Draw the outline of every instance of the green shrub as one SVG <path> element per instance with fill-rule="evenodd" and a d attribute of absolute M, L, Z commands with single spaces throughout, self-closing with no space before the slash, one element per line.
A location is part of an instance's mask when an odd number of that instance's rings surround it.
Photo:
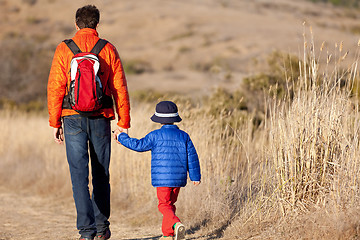
<path fill-rule="evenodd" d="M 171 39 L 168 40 L 173 41 L 181 39 L 190 37 L 194 35 L 194 32 L 191 30 L 188 31 L 183 33 L 177 34 L 169 38 Z"/>
<path fill-rule="evenodd" d="M 23 102 L 19 103 L 9 99 L 3 98 L 1 98 L 0 101 L 0 110 L 6 109 L 13 110 L 19 110 L 23 112 L 45 112 L 47 109 L 47 107 L 45 99 L 32 100 L 28 102 Z"/>
<path fill-rule="evenodd" d="M 350 28 L 350 32 L 354 34 L 359 35 L 360 33 L 360 26 L 358 25 L 354 26 L 351 26 Z"/>
<path fill-rule="evenodd" d="M 181 46 L 178 50 L 179 53 L 186 53 L 191 51 L 191 48 L 187 46 Z"/>
<path fill-rule="evenodd" d="M 37 0 L 22 0 L 22 2 L 31 6 L 35 5 L 37 2 Z"/>
<path fill-rule="evenodd" d="M 210 96 L 204 98 L 204 102 L 207 107 L 207 114 L 212 117 L 220 123 L 221 127 L 229 126 L 235 129 L 239 125 L 243 124 L 245 120 L 252 119 L 254 127 L 259 126 L 265 117 L 265 101 L 269 99 L 292 100 L 300 74 L 299 64 L 302 64 L 297 57 L 276 51 L 270 54 L 266 60 L 266 67 L 262 66 L 263 72 L 244 78 L 241 88 L 232 92 L 219 88 Z M 217 73 L 223 70 L 221 66 L 226 67 L 221 58 L 213 60 L 211 68 L 206 70 Z M 232 76 L 230 72 L 224 75 L 226 80 L 231 80 Z"/>
<path fill-rule="evenodd" d="M 323 3 L 328 3 L 332 4 L 336 6 L 349 7 L 360 7 L 359 0 L 309 0 L 316 3 L 322 2 Z"/>
<path fill-rule="evenodd" d="M 235 129 L 247 119 L 250 113 L 248 112 L 247 103 L 244 98 L 244 95 L 240 91 L 230 92 L 222 88 L 218 88 L 211 96 L 205 97 L 203 101 L 206 109 L 206 114 L 210 116 L 214 121 L 219 124 L 219 127 L 224 128 L 228 126 Z"/>
<path fill-rule="evenodd" d="M 0 69 L 1 73 L 0 78 L 0 97 L 13 101 L 17 104 L 21 104 L 40 99 L 46 99 L 46 94 L 47 82 L 53 55 L 54 53 L 54 49 L 48 45 L 43 44 L 44 39 L 22 37 L 21 35 L 14 35 L 11 37 L 9 36 L 1 41 L 0 50 L 2 53 L 0 56 L 0 61 L 4 64 L 1 64 Z"/>
<path fill-rule="evenodd" d="M 156 92 L 152 90 L 137 90 L 139 91 L 134 91 L 130 93 L 130 98 L 131 96 L 132 100 L 137 101 L 141 103 L 145 102 L 148 103 L 153 103 L 158 101 L 159 99 L 164 97 L 164 94 Z"/>
<path fill-rule="evenodd" d="M 35 25 L 36 24 L 38 24 L 42 22 L 42 19 L 41 19 L 36 16 L 31 16 L 26 19 L 27 23 Z"/>
<path fill-rule="evenodd" d="M 136 59 L 132 59 L 134 60 L 129 60 L 124 62 L 124 69 L 126 74 L 141 74 L 147 72 L 152 72 L 152 68 L 150 63 L 144 60 Z"/>
<path fill-rule="evenodd" d="M 236 91 L 232 93 L 221 88 L 219 88 L 205 101 L 209 106 L 209 114 L 213 116 L 218 117 L 219 115 L 223 115 L 224 116 L 229 115 L 235 111 L 238 111 L 247 110 L 247 107 L 245 102 L 244 101 L 244 96 L 238 91 Z"/>
<path fill-rule="evenodd" d="M 211 60 L 212 61 L 192 63 L 192 65 L 190 65 L 190 69 L 195 70 L 193 71 L 208 72 L 217 73 L 221 71 L 221 70 L 229 72 L 231 70 L 229 65 L 228 62 L 229 60 L 220 56 L 218 56 Z"/>
<path fill-rule="evenodd" d="M 242 88 L 245 95 L 251 102 L 248 108 L 252 110 L 256 109 L 264 112 L 264 102 L 266 98 L 272 98 L 281 99 L 285 98 L 289 100 L 293 98 L 294 90 L 296 89 L 298 80 L 300 76 L 300 69 L 299 65 L 301 62 L 298 57 L 276 51 L 267 57 L 267 70 L 251 76 L 245 77 L 243 80 Z"/>

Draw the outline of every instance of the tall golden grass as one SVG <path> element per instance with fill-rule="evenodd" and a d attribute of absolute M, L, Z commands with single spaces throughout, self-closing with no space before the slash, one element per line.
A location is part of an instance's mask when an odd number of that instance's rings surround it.
<path fill-rule="evenodd" d="M 327 52 L 323 62 L 320 57 L 324 50 L 323 46 L 315 54 L 316 46 L 311 38 L 304 46 L 304 57 L 300 64 L 301 76 L 288 76 L 289 81 L 298 78 L 294 93 L 279 99 L 266 99 L 266 118 L 259 126 L 254 124 L 254 114 L 243 115 L 236 126 L 223 123 L 227 116 L 213 117 L 205 106 L 195 106 L 181 99 L 170 99 L 177 102 L 183 121 L 178 126 L 189 133 L 199 154 L 202 173 L 202 184 L 196 188 L 190 184 L 181 190 L 177 206 L 179 216 L 189 228 L 188 234 L 207 236 L 210 240 L 216 238 L 239 239 L 290 239 L 294 238 L 335 239 L 355 238 L 360 234 L 358 226 L 360 222 L 358 202 L 359 198 L 359 136 L 360 120 L 358 98 L 354 92 L 358 78 L 357 57 L 349 68 L 341 68 L 341 59 L 345 57 L 342 44 L 337 45 L 333 58 Z M 18 190 L 65 199 L 71 201 L 71 188 L 64 146 L 56 145 L 52 138 L 52 129 L 48 126 L 46 114 L 24 113 L 2 109 L 0 113 L 0 184 L 12 190 Z M 112 214 L 124 216 L 128 224 L 160 226 L 161 216 L 158 212 L 155 191 L 150 182 L 150 153 L 139 153 L 133 152 L 113 142 L 111 164 Z M 128 133 L 133 137 L 141 138 L 150 131 L 159 127 L 149 119 L 153 112 L 156 103 L 135 103 L 131 106 L 132 127 Z"/>
<path fill-rule="evenodd" d="M 236 233 L 244 238 L 251 236 L 256 236 L 260 238 L 283 239 L 293 238 L 330 239 L 356 239 L 359 235 L 358 201 L 359 195 L 359 119 L 358 87 L 359 75 L 357 71 L 358 64 L 359 50 L 356 50 L 356 58 L 351 66 L 345 67 L 342 63 L 349 53 L 344 51 L 342 43 L 335 44 L 335 53 L 326 52 L 325 60 L 320 58 L 324 50 L 324 44 L 317 50 L 314 42 L 312 32 L 310 27 L 310 40 L 304 35 L 304 57 L 299 63 L 301 71 L 299 76 L 285 76 L 291 81 L 294 77 L 298 80 L 295 85 L 294 97 L 290 94 L 282 99 L 267 99 L 267 118 L 263 128 L 259 130 L 266 140 L 261 149 L 262 154 L 261 169 L 264 175 L 257 179 L 263 181 L 263 188 L 251 203 L 252 208 L 250 217 L 239 217 L 232 226 L 237 229 Z M 250 226 L 254 226 L 254 221 L 260 223 L 251 233 L 243 230 Z"/>

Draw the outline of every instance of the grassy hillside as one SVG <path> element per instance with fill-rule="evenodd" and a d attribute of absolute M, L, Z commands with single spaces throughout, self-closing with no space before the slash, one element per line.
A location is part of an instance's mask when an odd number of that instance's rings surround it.
<path fill-rule="evenodd" d="M 152 90 L 161 93 L 175 92 L 192 97 L 210 95 L 218 86 L 232 91 L 239 89 L 244 78 L 264 71 L 264 63 L 269 55 L 275 51 L 287 52 L 293 55 L 301 55 L 303 40 L 302 34 L 304 21 L 312 26 L 317 37 L 316 43 L 319 47 L 324 40 L 326 49 L 333 51 L 335 43 L 343 42 L 345 46 L 351 46 L 357 42 L 360 27 L 357 10 L 336 8 L 330 5 L 316 4 L 306 1 L 297 1 L 283 0 L 273 1 L 263 0 L 259 1 L 213 0 L 202 2 L 193 0 L 179 1 L 146 0 L 134 1 L 96 0 L 92 1 L 48 0 L 0 0 L 0 33 L 1 59 L 3 63 L 0 67 L 2 74 L 0 80 L 1 102 L 31 103 L 31 107 L 45 101 L 47 77 L 55 48 L 63 39 L 72 37 L 75 33 L 74 22 L 74 14 L 77 8 L 88 3 L 96 4 L 101 11 L 100 36 L 109 40 L 117 47 L 127 72 L 129 90 L 134 93 Z M 350 51 L 349 56 L 354 57 L 354 52 Z"/>
<path fill-rule="evenodd" d="M 323 54 L 328 64 L 320 64 L 321 54 L 314 54 L 315 46 L 309 35 L 303 59 L 298 60 L 298 72 L 289 67 L 285 68 L 293 78 L 286 78 L 283 94 L 264 94 L 264 114 L 261 121 L 255 121 L 257 112 L 250 112 L 241 104 L 243 100 L 235 93 L 218 92 L 202 105 L 195 106 L 185 99 L 169 96 L 165 98 L 177 101 L 183 121 L 179 126 L 189 133 L 199 154 L 203 180 L 199 188 L 190 185 L 183 189 L 177 207 L 180 216 L 188 227 L 188 234 L 195 239 L 200 236 L 210 239 L 299 239 L 303 238 L 320 239 L 353 239 L 359 236 L 359 209 L 357 200 L 360 196 L 359 187 L 359 116 L 357 57 L 344 71 L 338 66 L 346 58 L 341 45 L 335 52 Z M 0 119 L 0 129 L 3 137 L 0 146 L 0 184 L 12 190 L 34 192 L 42 196 L 55 195 L 54 201 L 71 201 L 71 189 L 64 148 L 52 142 L 51 130 L 47 126 L 46 114 L 25 113 L 3 110 Z M 114 143 L 111 168 L 113 214 L 126 219 L 127 224 L 138 226 L 158 226 L 162 217 L 157 213 L 155 193 L 150 183 L 150 154 L 132 152 Z M 135 102 L 133 106 L 131 136 L 139 138 L 158 126 L 149 120 L 154 110 L 154 103 Z M 272 85 L 268 89 L 277 89 L 278 84 Z M 358 46 L 352 46 L 354 50 L 359 53 Z M 217 110 L 218 102 L 223 108 Z"/>
<path fill-rule="evenodd" d="M 179 126 L 189 133 L 199 153 L 202 169 L 203 181 L 200 187 L 189 186 L 183 190 L 178 206 L 180 216 L 188 226 L 191 237 L 235 239 L 356 239 L 359 235 L 359 160 L 359 75 L 357 71 L 359 52 L 358 11 L 303 1 L 280 0 L 243 1 L 231 0 L 198 2 L 194 0 L 178 1 L 147 0 L 131 1 L 93 1 L 101 10 L 100 35 L 116 45 L 124 62 L 132 103 L 130 136 L 141 137 L 158 126 L 149 120 L 157 101 L 162 99 L 173 100 L 178 104 L 183 121 Z M 0 39 L 1 43 L 0 110 L 0 184 L 8 190 L 30 193 L 45 197 L 53 196 L 55 202 L 73 202 L 64 147 L 52 142 L 52 131 L 48 126 L 46 110 L 42 110 L 45 104 L 47 77 L 54 49 L 58 43 L 74 35 L 73 16 L 76 8 L 90 1 L 30 0 L 0 0 Z M 154 191 L 150 184 L 149 153 L 135 153 L 113 143 L 111 174 L 113 215 L 122 216 L 130 226 L 158 226 L 162 218 L 157 212 Z"/>

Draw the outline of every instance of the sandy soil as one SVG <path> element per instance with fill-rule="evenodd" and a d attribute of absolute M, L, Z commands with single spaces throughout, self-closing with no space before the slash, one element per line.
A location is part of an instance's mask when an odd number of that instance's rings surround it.
<path fill-rule="evenodd" d="M 17 193 L 1 188 L 0 191 L 0 240 L 18 240 L 22 239 L 31 240 L 56 239 L 71 240 L 79 239 L 78 233 L 75 226 L 76 216 L 75 209 L 72 199 L 57 199 L 44 197 L 22 192 Z M 160 225 L 158 228 L 140 227 L 128 226 L 120 216 L 119 214 L 114 213 L 110 218 L 112 235 L 111 239 L 118 240 L 144 240 L 159 239 L 161 235 Z M 200 237 L 188 236 L 187 239 L 206 239 L 206 237 Z"/>

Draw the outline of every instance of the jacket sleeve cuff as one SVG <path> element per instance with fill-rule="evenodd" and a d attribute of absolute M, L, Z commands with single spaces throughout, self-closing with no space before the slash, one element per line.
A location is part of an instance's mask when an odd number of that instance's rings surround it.
<path fill-rule="evenodd" d="M 120 142 L 121 137 L 119 136 L 124 135 L 125 138 L 125 134 L 127 137 L 127 134 L 123 132 L 120 132 L 117 136 L 117 140 Z"/>
<path fill-rule="evenodd" d="M 50 122 L 49 126 L 50 124 L 50 127 L 57 128 L 58 128 L 62 126 L 62 122 L 60 121 L 61 122 L 57 122 L 53 123 L 55 122 Z"/>
<path fill-rule="evenodd" d="M 117 126 L 122 127 L 120 128 L 126 129 L 130 128 L 130 123 L 127 123 L 127 124 L 120 121 L 118 121 Z"/>

